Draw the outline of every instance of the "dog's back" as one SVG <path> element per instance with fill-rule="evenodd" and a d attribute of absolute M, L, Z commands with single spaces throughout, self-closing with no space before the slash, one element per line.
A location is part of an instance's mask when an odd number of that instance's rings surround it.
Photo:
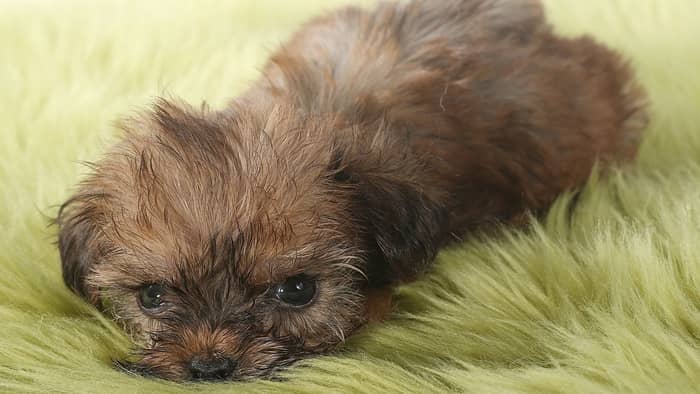
<path fill-rule="evenodd" d="M 444 203 L 454 213 L 452 229 L 458 233 L 486 222 L 507 220 L 525 209 L 542 210 L 563 190 L 582 184 L 597 159 L 604 163 L 633 158 L 645 123 L 644 94 L 621 57 L 587 37 L 572 39 L 555 37 L 544 19 L 544 11 L 537 0 L 458 0 L 438 1 L 417 0 L 407 3 L 384 3 L 372 12 L 352 7 L 311 22 L 273 57 L 255 91 L 289 98 L 302 113 L 339 113 L 351 123 L 371 125 L 381 119 L 382 127 L 369 126 L 403 139 L 428 170 L 420 175 L 431 179 L 422 188 L 428 193 L 448 190 L 450 196 Z"/>

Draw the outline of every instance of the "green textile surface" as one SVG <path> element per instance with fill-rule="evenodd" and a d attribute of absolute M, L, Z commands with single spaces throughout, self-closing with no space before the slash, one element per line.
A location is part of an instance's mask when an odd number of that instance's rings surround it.
<path fill-rule="evenodd" d="M 150 103 L 156 95 L 180 96 L 195 105 L 203 100 L 220 107 L 255 78 L 267 55 L 306 18 L 342 3 L 338 0 L 174 1 L 0 0 L 0 372 L 0 391 L 121 392 L 178 392 L 186 390 L 272 392 L 426 392 L 453 391 L 483 393 L 530 392 L 700 392 L 700 35 L 699 0 L 549 0 L 547 6 L 550 17 L 562 34 L 590 33 L 628 55 L 652 98 L 652 120 L 637 164 L 604 180 L 593 175 L 571 217 L 566 216 L 570 197 L 562 196 L 548 216 L 525 231 L 508 230 L 492 239 L 467 241 L 465 245 L 441 254 L 435 271 L 419 282 L 398 289 L 396 311 L 386 323 L 374 325 L 350 339 L 343 352 L 311 360 L 287 372 L 288 381 L 185 385 L 128 375 L 114 369 L 110 360 L 124 356 L 131 344 L 118 328 L 70 293 L 62 283 L 53 229 L 46 224 L 86 170 L 78 161 L 97 159 L 116 133 L 112 122 Z"/>

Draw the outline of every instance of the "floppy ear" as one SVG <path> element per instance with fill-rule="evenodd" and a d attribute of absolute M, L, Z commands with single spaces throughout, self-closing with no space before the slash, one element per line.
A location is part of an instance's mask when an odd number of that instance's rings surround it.
<path fill-rule="evenodd" d="M 89 274 L 91 268 L 97 260 L 98 248 L 95 237 L 96 229 L 93 221 L 89 214 L 74 205 L 79 204 L 75 199 L 71 199 L 61 207 L 56 222 L 59 227 L 58 245 L 60 253 L 64 282 L 72 291 L 94 305 L 98 305 L 98 298 L 96 290 L 86 282 L 86 278 Z"/>
<path fill-rule="evenodd" d="M 364 207 L 366 225 L 376 246 L 374 253 L 369 262 L 368 275 L 372 287 L 409 281 L 414 279 L 425 270 L 435 257 L 439 248 L 443 246 L 447 233 L 447 216 L 444 208 L 418 189 L 416 185 L 405 183 L 398 179 L 378 179 L 366 178 L 360 180 L 361 197 Z"/>

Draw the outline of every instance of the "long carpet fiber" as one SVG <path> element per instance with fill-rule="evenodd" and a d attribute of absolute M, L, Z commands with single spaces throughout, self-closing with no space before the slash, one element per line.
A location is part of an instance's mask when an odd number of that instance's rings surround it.
<path fill-rule="evenodd" d="M 570 218 L 567 214 L 570 198 L 564 195 L 547 216 L 524 231 L 506 230 L 497 237 L 475 240 L 441 255 L 436 270 L 420 282 L 398 289 L 396 311 L 386 323 L 373 326 L 349 340 L 343 352 L 311 360 L 288 371 L 286 381 L 184 385 L 127 375 L 112 368 L 111 360 L 125 356 L 131 343 L 118 328 L 66 290 L 60 278 L 59 259 L 53 243 L 55 230 L 46 224 L 86 169 L 79 161 L 96 159 L 116 134 L 113 121 L 150 103 L 156 95 L 180 96 L 195 104 L 204 100 L 218 107 L 253 80 L 267 54 L 304 19 L 347 0 L 165 1 L 36 1 L 0 0 L 0 391 L 119 392 L 178 392 L 188 390 L 270 392 L 434 392 L 451 391 L 485 393 L 528 392 L 700 392 L 700 24 L 700 2 L 693 0 L 549 0 L 548 13 L 562 34 L 590 33 L 629 56 L 651 96 L 653 120 L 637 163 L 605 180 L 592 176 Z"/>

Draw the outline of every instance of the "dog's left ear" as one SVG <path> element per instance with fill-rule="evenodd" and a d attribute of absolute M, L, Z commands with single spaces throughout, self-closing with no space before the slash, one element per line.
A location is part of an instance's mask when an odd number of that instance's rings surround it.
<path fill-rule="evenodd" d="M 377 255 L 368 268 L 371 286 L 411 281 L 424 271 L 433 259 L 444 242 L 445 234 L 447 228 L 446 213 L 442 207 L 414 185 L 403 184 L 400 179 L 370 179 L 362 186 L 362 198 L 367 209 L 365 218 L 375 242 Z"/>
<path fill-rule="evenodd" d="M 443 246 L 448 234 L 448 216 L 445 208 L 416 183 L 409 179 L 411 176 L 401 171 L 388 171 L 378 163 L 367 165 L 360 160 L 349 164 L 340 171 L 335 172 L 336 181 L 350 183 L 356 191 L 355 214 L 363 223 L 373 247 L 368 258 L 367 274 L 370 286 L 375 288 L 410 281 L 426 270 L 429 264 L 435 257 L 439 248 Z"/>

